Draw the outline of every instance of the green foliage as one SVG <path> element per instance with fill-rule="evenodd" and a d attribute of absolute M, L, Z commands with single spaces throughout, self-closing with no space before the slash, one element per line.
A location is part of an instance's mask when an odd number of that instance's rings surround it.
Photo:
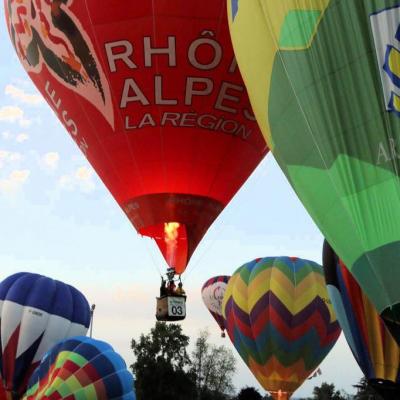
<path fill-rule="evenodd" d="M 133 339 L 131 343 L 131 347 L 134 353 L 136 360 L 131 367 L 136 377 L 136 394 L 138 400 L 184 400 L 195 398 L 195 389 L 193 379 L 190 374 L 186 372 L 190 365 L 190 360 L 186 350 L 189 343 L 189 337 L 183 334 L 181 326 L 176 324 L 169 324 L 158 322 L 148 335 L 141 335 L 138 341 Z"/>
<path fill-rule="evenodd" d="M 137 361 L 135 362 L 145 366 L 149 362 L 155 361 L 158 363 L 164 361 L 175 369 L 181 370 L 191 363 L 186 349 L 189 343 L 189 337 L 183 334 L 181 326 L 177 324 L 167 324 L 164 322 L 156 322 L 155 326 L 148 335 L 141 335 L 139 341 L 133 339 L 131 343 L 131 347 L 133 350 Z"/>
<path fill-rule="evenodd" d="M 246 387 L 241 389 L 237 397 L 236 396 L 236 400 L 261 400 L 263 399 L 261 395 L 258 390 L 253 387 Z"/>
<path fill-rule="evenodd" d="M 195 348 L 192 354 L 192 364 L 190 372 L 196 377 L 196 390 L 202 394 L 208 393 L 208 397 L 212 393 L 227 395 L 233 392 L 232 378 L 236 368 L 235 366 L 236 362 L 232 352 L 223 346 L 216 346 L 208 344 L 209 333 L 206 331 L 202 331 L 195 344 Z"/>
<path fill-rule="evenodd" d="M 192 354 L 192 361 L 188 355 L 187 350 L 189 343 L 189 337 L 183 334 L 181 326 L 177 324 L 169 324 L 158 322 L 148 335 L 142 334 L 138 340 L 132 340 L 131 345 L 136 361 L 131 367 L 136 377 L 136 390 L 137 400 L 228 400 L 228 394 L 233 390 L 232 377 L 235 371 L 235 360 L 231 351 L 222 346 L 213 346 L 208 343 L 208 332 L 202 332 L 196 342 L 195 349 Z"/>
<path fill-rule="evenodd" d="M 367 379 L 364 376 L 359 382 L 358 384 L 352 386 L 357 389 L 357 392 L 354 398 L 354 400 L 383 400 L 383 399 L 368 383 Z"/>
<path fill-rule="evenodd" d="M 347 394 L 342 394 L 338 389 L 337 391 L 334 384 L 330 384 L 323 382 L 320 387 L 314 387 L 312 400 L 347 400 L 348 398 Z"/>

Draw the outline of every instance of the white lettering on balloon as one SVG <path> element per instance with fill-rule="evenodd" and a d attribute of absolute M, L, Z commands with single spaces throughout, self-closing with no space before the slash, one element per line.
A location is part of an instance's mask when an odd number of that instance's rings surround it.
<path fill-rule="evenodd" d="M 216 40 L 214 32 L 207 30 L 203 30 L 199 37 L 189 42 L 185 59 L 177 59 L 177 37 L 169 36 L 162 40 L 157 42 L 158 48 L 150 36 L 143 37 L 142 41 L 135 43 L 123 39 L 105 44 L 105 53 L 110 73 L 125 74 L 120 86 L 119 106 L 123 112 L 124 128 L 127 132 L 145 128 L 163 126 L 171 126 L 179 128 L 197 128 L 212 131 L 216 131 L 246 139 L 251 135 L 252 130 L 246 126 L 246 121 L 256 121 L 250 106 L 244 107 L 242 100 L 246 93 L 244 86 L 228 80 L 217 83 L 213 80 L 212 74 L 205 76 L 206 71 L 211 71 L 220 68 L 225 68 L 227 77 L 237 73 L 237 63 L 234 57 L 227 62 L 223 58 L 223 46 Z M 167 68 L 179 68 L 184 62 L 189 69 L 195 70 L 189 76 L 185 76 L 176 83 L 181 85 L 181 90 L 168 91 L 167 80 L 172 78 L 161 73 Z M 172 108 L 166 110 L 137 113 L 129 112 L 129 106 L 135 104 L 142 107 L 154 105 Z M 144 84 L 138 71 L 153 67 L 158 71 Z M 204 105 L 204 99 L 209 97 L 210 109 L 208 113 L 196 112 L 196 104 Z M 190 108 L 185 112 L 181 111 L 185 106 Z M 179 111 L 173 109 L 180 106 Z M 162 64 L 163 69 L 157 68 Z"/>
<path fill-rule="evenodd" d="M 245 140 L 251 135 L 252 131 L 244 124 L 232 119 L 226 119 L 222 116 L 218 117 L 214 115 L 210 114 L 184 113 L 165 112 L 161 116 L 157 115 L 153 115 L 150 113 L 146 113 L 138 117 L 137 116 L 129 115 L 125 116 L 125 129 L 128 131 L 139 129 L 146 127 L 166 126 L 170 126 L 178 128 L 199 128 L 210 131 L 220 131 L 227 134 L 239 137 Z"/>
<path fill-rule="evenodd" d="M 73 119 L 68 116 L 68 111 L 65 109 L 63 107 L 62 99 L 58 96 L 55 90 L 51 88 L 51 85 L 49 81 L 46 81 L 45 88 L 45 93 L 49 100 L 48 102 L 63 124 L 82 152 L 86 155 L 89 147 L 84 137 L 79 133 L 77 125 Z"/>
<path fill-rule="evenodd" d="M 376 160 L 376 164 L 379 165 L 389 162 L 393 160 L 397 160 L 400 159 L 400 155 L 396 147 L 396 142 L 394 138 L 389 138 L 387 142 L 381 142 L 378 144 L 378 148 Z"/>

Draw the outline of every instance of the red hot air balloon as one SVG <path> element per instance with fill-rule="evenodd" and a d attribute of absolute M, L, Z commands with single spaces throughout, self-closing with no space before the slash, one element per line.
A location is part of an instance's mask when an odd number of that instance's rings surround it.
<path fill-rule="evenodd" d="M 115 0 L 85 0 L 85 7 L 78 0 L 4 0 L 9 33 L 17 53 L 25 69 L 139 233 L 155 239 L 168 264 L 179 274 L 184 271 L 192 254 L 209 227 L 266 154 L 268 150 L 252 114 L 247 94 L 235 61 L 228 31 L 225 0 L 125 1 Z"/>

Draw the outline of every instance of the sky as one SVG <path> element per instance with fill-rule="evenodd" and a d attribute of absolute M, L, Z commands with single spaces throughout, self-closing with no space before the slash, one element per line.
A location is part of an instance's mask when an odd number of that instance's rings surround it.
<path fill-rule="evenodd" d="M 140 237 L 49 107 L 44 101 L 21 66 L 10 43 L 4 20 L 4 9 L 0 8 L 0 27 L 0 280 L 18 271 L 36 272 L 72 284 L 85 294 L 91 304 L 96 303 L 93 331 L 94 337 L 107 341 L 123 356 L 129 366 L 134 360 L 129 341 L 149 331 L 155 322 L 155 298 L 159 290 L 160 272 L 166 265 L 150 239 Z M 188 296 L 186 320 L 182 322 L 182 329 L 194 342 L 201 329 L 208 328 L 211 342 L 232 349 L 237 359 L 237 372 L 233 380 L 237 389 L 247 385 L 254 386 L 263 391 L 236 352 L 228 338 L 222 339 L 216 324 L 202 303 L 200 289 L 207 279 L 216 275 L 231 274 L 237 267 L 257 257 L 287 255 L 300 257 L 320 262 L 323 237 L 299 201 L 270 153 L 256 170 L 209 230 L 194 255 L 187 270 L 184 282 Z M 353 393 L 353 386 L 362 375 L 342 335 L 334 348 L 321 365 L 322 375 L 305 383 L 296 393 L 298 397 L 311 395 L 313 387 L 325 381 L 334 383 L 337 388 Z"/>

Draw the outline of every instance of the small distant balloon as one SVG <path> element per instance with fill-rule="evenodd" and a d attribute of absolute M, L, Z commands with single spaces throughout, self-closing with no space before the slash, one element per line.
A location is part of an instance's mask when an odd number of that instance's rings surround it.
<path fill-rule="evenodd" d="M 222 332 L 221 336 L 225 337 L 225 324 L 224 319 L 222 313 L 222 305 L 223 299 L 230 276 L 223 275 L 214 277 L 213 277 L 206 281 L 202 288 L 201 292 L 203 301 L 205 305 L 219 326 Z"/>

